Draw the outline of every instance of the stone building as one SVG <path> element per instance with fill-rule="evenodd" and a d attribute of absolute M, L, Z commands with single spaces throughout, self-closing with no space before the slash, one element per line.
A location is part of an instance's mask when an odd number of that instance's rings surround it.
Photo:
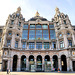
<path fill-rule="evenodd" d="M 59 10 L 60 9 L 56 7 L 55 12 L 54 19 L 53 17 L 51 21 L 49 21 L 45 18 L 41 17 L 37 10 L 35 17 L 30 18 L 28 21 L 25 21 L 25 19 L 21 13 L 21 9 L 22 8 L 18 7 L 16 12 L 15 12 L 11 15 L 9 15 L 5 25 L 3 28 L 3 32 L 1 36 L 1 49 L 0 47 L 1 55 L 0 53 L 1 62 L 0 64 L 2 65 L 1 70 L 4 71 L 8 68 L 9 69 L 12 71 L 52 71 L 54 68 L 56 72 L 57 71 L 59 67 L 61 71 L 75 71 L 75 30 L 75 26 L 72 26 L 70 21 L 68 15 L 64 15 L 66 14 L 60 12 Z"/>

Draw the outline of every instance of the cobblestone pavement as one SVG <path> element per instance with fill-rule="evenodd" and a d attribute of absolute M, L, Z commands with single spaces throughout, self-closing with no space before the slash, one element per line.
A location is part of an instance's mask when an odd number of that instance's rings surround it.
<path fill-rule="evenodd" d="M 0 72 L 0 75 L 75 75 L 75 72 L 65 72 L 67 73 L 63 72 L 61 73 L 55 72 L 10 72 L 10 74 L 8 74 L 5 72 Z"/>

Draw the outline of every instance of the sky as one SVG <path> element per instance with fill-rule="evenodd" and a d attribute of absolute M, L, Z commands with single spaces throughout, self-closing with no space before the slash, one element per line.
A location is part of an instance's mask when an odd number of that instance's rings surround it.
<path fill-rule="evenodd" d="M 1 27 L 3 25 L 5 25 L 7 19 L 9 14 L 11 14 L 15 12 L 16 12 L 17 9 L 20 5 L 21 9 L 21 12 L 26 21 L 35 16 L 36 11 L 38 11 L 40 15 L 41 16 L 45 18 L 50 21 L 52 21 L 50 20 L 54 17 L 55 13 L 55 9 L 57 6 L 60 10 L 60 12 L 64 12 L 63 13 L 68 15 L 70 20 L 71 20 L 71 24 L 74 25 L 75 25 L 75 0 L 0 0 L 0 23 Z"/>

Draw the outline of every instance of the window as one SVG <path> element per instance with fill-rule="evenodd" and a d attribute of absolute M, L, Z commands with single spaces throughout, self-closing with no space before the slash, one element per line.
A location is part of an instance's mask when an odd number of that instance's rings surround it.
<path fill-rule="evenodd" d="M 50 42 L 45 42 L 44 45 L 44 49 L 49 49 L 50 48 L 49 43 Z"/>
<path fill-rule="evenodd" d="M 52 29 L 54 28 L 54 25 L 49 25 L 49 28 Z"/>
<path fill-rule="evenodd" d="M 66 20 L 64 20 L 64 24 L 66 24 Z"/>
<path fill-rule="evenodd" d="M 70 35 L 69 31 L 67 34 L 68 35 Z"/>
<path fill-rule="evenodd" d="M 1 36 L 0 38 L 0 43 L 1 41 Z"/>
<path fill-rule="evenodd" d="M 23 25 L 23 29 L 28 29 L 28 25 Z"/>
<path fill-rule="evenodd" d="M 35 25 L 30 25 L 30 29 L 35 29 Z"/>
<path fill-rule="evenodd" d="M 59 37 L 62 37 L 62 34 L 59 34 Z"/>
<path fill-rule="evenodd" d="M 49 35 L 48 30 L 43 30 L 43 36 L 44 40 L 49 40 Z"/>
<path fill-rule="evenodd" d="M 31 40 L 35 39 L 35 30 L 29 30 L 29 40 Z"/>
<path fill-rule="evenodd" d="M 10 33 L 9 31 L 9 35 L 12 35 L 11 31 Z"/>
<path fill-rule="evenodd" d="M 19 22 L 19 26 L 21 26 L 21 22 Z"/>
<path fill-rule="evenodd" d="M 41 39 L 42 37 L 42 30 L 36 30 L 36 39 Z"/>
<path fill-rule="evenodd" d="M 37 42 L 36 45 L 36 49 L 42 49 L 42 42 Z"/>
<path fill-rule="evenodd" d="M 35 47 L 35 43 L 33 42 L 29 42 L 29 49 L 34 49 Z"/>
<path fill-rule="evenodd" d="M 52 39 L 56 39 L 56 37 L 55 30 L 50 30 L 50 38 Z"/>
<path fill-rule="evenodd" d="M 14 20 L 11 20 L 11 25 L 15 24 L 14 23 Z"/>
<path fill-rule="evenodd" d="M 11 40 L 7 40 L 7 47 L 11 44 Z"/>
<path fill-rule="evenodd" d="M 71 46 L 72 46 L 72 40 L 68 40 L 68 45 Z"/>
<path fill-rule="evenodd" d="M 60 41 L 60 48 L 63 48 L 64 46 L 64 45 L 63 41 Z"/>
<path fill-rule="evenodd" d="M 18 48 L 18 41 L 15 41 L 15 48 Z"/>
<path fill-rule="evenodd" d="M 48 25 L 42 25 L 43 29 L 48 29 Z"/>
<path fill-rule="evenodd" d="M 2 33 L 2 29 L 0 29 L 0 33 Z"/>
<path fill-rule="evenodd" d="M 16 35 L 19 36 L 19 34 Z"/>
<path fill-rule="evenodd" d="M 23 30 L 22 35 L 22 39 L 27 39 L 28 37 L 28 30 Z"/>
<path fill-rule="evenodd" d="M 23 42 L 22 44 L 22 48 L 26 48 L 26 42 Z"/>
<path fill-rule="evenodd" d="M 55 48 L 56 48 L 56 42 L 52 42 L 52 47 Z"/>
<path fill-rule="evenodd" d="M 42 26 L 40 25 L 36 25 L 36 29 L 42 29 Z"/>

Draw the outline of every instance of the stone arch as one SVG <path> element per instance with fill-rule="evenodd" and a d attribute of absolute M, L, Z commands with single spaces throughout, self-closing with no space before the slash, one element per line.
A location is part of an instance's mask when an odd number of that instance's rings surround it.
<path fill-rule="evenodd" d="M 62 71 L 67 71 L 67 66 L 66 55 L 61 55 L 61 63 Z"/>
<path fill-rule="evenodd" d="M 21 71 L 25 71 L 26 69 L 26 57 L 27 56 L 23 55 L 21 57 Z"/>
<path fill-rule="evenodd" d="M 14 55 L 13 58 L 13 71 L 17 71 L 17 65 L 18 55 Z"/>
<path fill-rule="evenodd" d="M 58 56 L 57 55 L 53 55 L 53 59 L 52 57 L 53 61 L 53 67 L 57 72 L 58 68 Z"/>

